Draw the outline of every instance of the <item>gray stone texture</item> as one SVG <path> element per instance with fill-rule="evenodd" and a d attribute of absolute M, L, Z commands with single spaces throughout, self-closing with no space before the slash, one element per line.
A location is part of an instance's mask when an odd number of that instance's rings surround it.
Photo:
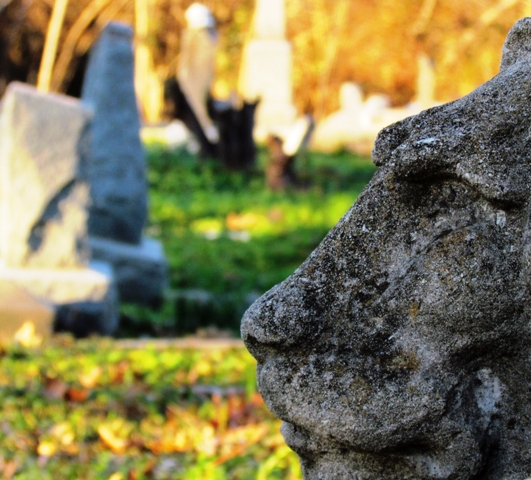
<path fill-rule="evenodd" d="M 112 270 L 109 265 L 90 264 L 87 230 L 89 195 L 87 168 L 90 158 L 90 126 L 92 111 L 75 99 L 60 95 L 43 93 L 28 85 L 11 83 L 1 103 L 0 129 L 0 288 L 23 292 L 39 303 L 62 311 L 72 319 L 69 331 L 111 334 L 117 327 L 117 299 Z M 21 303 L 27 303 L 20 294 L 13 294 L 10 303 L 8 296 L 4 296 L 0 308 L 0 316 L 6 320 L 0 327 L 0 333 L 15 329 L 17 317 L 22 326 L 25 319 L 10 313 Z M 42 323 L 50 319 L 41 315 Z M 90 313 L 90 325 L 85 321 Z M 5 323 L 11 316 L 10 324 Z"/>
<path fill-rule="evenodd" d="M 531 371 L 530 366 L 531 342 L 531 224 L 531 19 L 525 18 L 514 26 L 505 42 L 500 74 L 461 100 L 427 110 L 384 129 L 378 136 L 372 156 L 379 170 L 360 197 L 319 246 L 291 277 L 262 296 L 247 312 L 241 325 L 245 344 L 258 361 L 258 388 L 272 411 L 285 422 L 282 429 L 286 442 L 299 454 L 305 479 L 518 480 L 531 477 Z"/>
<path fill-rule="evenodd" d="M 155 240 L 144 237 L 139 245 L 132 245 L 99 238 L 91 237 L 89 241 L 93 257 L 112 264 L 121 301 L 148 305 L 155 305 L 160 304 L 163 292 L 167 285 L 168 280 L 167 263 L 161 244 Z"/>
<path fill-rule="evenodd" d="M 147 189 L 145 173 L 145 155 L 140 139 L 140 122 L 134 86 L 134 58 L 132 44 L 133 30 L 127 25 L 112 21 L 105 28 L 91 52 L 83 86 L 82 101 L 95 110 L 92 132 L 92 157 L 88 170 L 91 189 L 91 205 L 89 221 L 89 234 L 110 239 L 136 244 L 140 242 L 147 215 Z"/>
<path fill-rule="evenodd" d="M 88 132 L 91 116 L 90 110 L 82 107 L 77 101 L 61 95 L 46 95 L 29 86 L 14 82 L 8 88 L 1 105 L 0 130 L 0 255 L 5 265 L 13 267 L 60 268 L 82 268 L 88 261 L 86 226 L 88 195 L 88 186 L 83 180 L 89 145 Z"/>

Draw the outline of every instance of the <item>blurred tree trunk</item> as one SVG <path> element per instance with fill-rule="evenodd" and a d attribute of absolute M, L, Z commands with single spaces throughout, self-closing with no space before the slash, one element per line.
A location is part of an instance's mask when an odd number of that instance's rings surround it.
<path fill-rule="evenodd" d="M 159 121 L 163 102 L 163 88 L 156 71 L 150 49 L 148 43 L 150 33 L 149 24 L 149 18 L 151 9 L 155 6 L 156 1 L 152 0 L 135 0 L 135 33 L 136 37 L 135 54 L 135 84 L 137 95 L 144 121 L 152 123 Z"/>
<path fill-rule="evenodd" d="M 49 91 L 52 72 L 56 56 L 59 37 L 61 32 L 67 5 L 68 5 L 68 0 L 56 0 L 54 4 L 51 18 L 48 26 L 42 59 L 38 75 L 37 86 L 38 89 L 45 92 Z"/>
<path fill-rule="evenodd" d="M 330 95 L 330 79 L 333 69 L 338 58 L 338 54 L 340 42 L 345 32 L 345 28 L 349 25 L 350 11 L 353 2 L 350 0 L 336 0 L 334 5 L 333 14 L 330 18 L 330 23 L 327 29 L 330 33 L 324 49 L 323 58 L 323 65 L 319 79 L 317 91 L 319 95 L 316 106 L 314 115 L 318 118 L 323 118 L 325 113 L 327 100 Z"/>
<path fill-rule="evenodd" d="M 71 27 L 68 32 L 64 41 L 53 70 L 50 89 L 53 91 L 57 91 L 61 90 L 70 64 L 74 58 L 79 40 L 85 31 L 101 12 L 112 0 L 96 0 L 87 5 Z"/>

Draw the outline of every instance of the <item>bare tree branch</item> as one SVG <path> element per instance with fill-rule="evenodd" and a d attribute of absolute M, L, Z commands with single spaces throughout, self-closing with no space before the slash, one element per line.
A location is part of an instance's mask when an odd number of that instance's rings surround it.
<path fill-rule="evenodd" d="M 437 1 L 438 0 L 424 0 L 420 13 L 415 23 L 412 28 L 412 33 L 415 35 L 420 35 L 425 32 L 426 29 L 433 14 Z"/>
<path fill-rule="evenodd" d="M 51 75 L 57 51 L 57 46 L 63 23 L 66 10 L 68 4 L 68 0 L 56 0 L 53 9 L 47 32 L 44 46 L 44 50 L 38 75 L 37 86 L 38 89 L 45 92 L 49 91 L 50 85 Z"/>
<path fill-rule="evenodd" d="M 466 30 L 461 39 L 460 46 L 462 50 L 466 49 L 473 41 L 476 37 L 478 32 L 479 31 L 489 26 L 506 10 L 518 4 L 521 0 L 501 0 L 484 11 L 474 25 L 470 28 Z"/>
<path fill-rule="evenodd" d="M 51 91 L 58 91 L 61 87 L 63 83 L 70 63 L 74 55 L 79 40 L 83 33 L 105 7 L 109 4 L 111 0 L 95 0 L 87 5 L 75 22 L 69 30 L 62 47 L 54 68 L 51 83 Z"/>

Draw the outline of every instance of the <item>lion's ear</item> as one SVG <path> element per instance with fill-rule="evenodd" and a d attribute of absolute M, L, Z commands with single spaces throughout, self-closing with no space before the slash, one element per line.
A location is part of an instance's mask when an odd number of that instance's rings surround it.
<path fill-rule="evenodd" d="M 500 68 L 500 72 L 505 71 L 513 65 L 525 59 L 531 63 L 531 17 L 527 17 L 519 20 L 510 31 L 502 48 L 502 56 Z"/>

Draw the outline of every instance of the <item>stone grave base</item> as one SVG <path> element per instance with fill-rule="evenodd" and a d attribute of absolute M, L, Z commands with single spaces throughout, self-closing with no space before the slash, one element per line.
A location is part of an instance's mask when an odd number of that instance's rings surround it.
<path fill-rule="evenodd" d="M 15 288 L 22 289 L 34 298 L 37 303 L 41 302 L 45 305 L 50 305 L 56 308 L 54 329 L 61 331 L 69 331 L 78 336 L 85 336 L 92 333 L 111 334 L 115 331 L 118 325 L 118 306 L 112 267 L 102 262 L 91 262 L 90 268 L 71 270 L 45 269 L 29 269 L 9 267 L 0 267 L 0 284 L 10 284 Z M 5 305 L 9 304 L 9 298 L 4 298 Z"/>
<path fill-rule="evenodd" d="M 0 328 L 0 344 L 6 344 L 16 339 L 18 335 L 28 324 L 32 325 L 33 332 L 31 333 L 35 340 L 43 340 L 49 338 L 53 332 L 53 328 L 55 313 L 54 307 L 44 302 L 39 301 L 22 288 L 12 283 L 5 281 L 0 281 L 0 315 L 1 319 Z"/>
<path fill-rule="evenodd" d="M 149 238 L 143 237 L 140 244 L 134 245 L 91 236 L 88 241 L 92 252 L 92 258 L 111 264 L 113 268 L 119 295 L 121 302 L 130 302 L 150 306 L 154 306 L 160 303 L 163 291 L 166 287 L 168 282 L 167 271 L 167 262 L 160 242 Z"/>

